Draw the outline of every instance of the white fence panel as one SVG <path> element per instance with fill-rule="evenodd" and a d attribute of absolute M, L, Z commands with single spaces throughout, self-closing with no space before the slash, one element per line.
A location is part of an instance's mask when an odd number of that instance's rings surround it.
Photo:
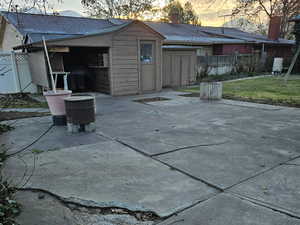
<path fill-rule="evenodd" d="M 37 93 L 37 86 L 32 83 L 30 70 L 28 60 L 28 55 L 25 53 L 16 53 L 12 52 L 10 53 L 0 53 L 0 93 L 6 94 L 11 93 L 28 92 L 33 93 Z"/>
<path fill-rule="evenodd" d="M 29 56 L 25 53 L 16 53 L 15 55 L 15 59 L 18 76 L 20 84 L 21 91 L 24 92 L 36 93 L 37 92 L 37 88 L 36 85 L 33 84 L 32 81 L 31 73 L 29 65 Z"/>
<path fill-rule="evenodd" d="M 15 76 L 13 71 L 11 58 L 11 54 L 0 54 L 0 93 L 14 93 L 18 92 L 17 83 Z"/>

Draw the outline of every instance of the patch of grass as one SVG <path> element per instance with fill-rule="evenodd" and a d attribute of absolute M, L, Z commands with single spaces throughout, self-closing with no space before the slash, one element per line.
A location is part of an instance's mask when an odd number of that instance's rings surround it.
<path fill-rule="evenodd" d="M 300 76 L 291 76 L 289 80 L 285 83 L 282 77 L 270 77 L 256 78 L 247 80 L 233 81 L 223 83 L 223 97 L 229 99 L 239 100 L 246 101 L 269 104 L 289 106 L 300 107 Z M 199 87 L 194 87 L 192 88 L 182 89 L 181 91 L 189 92 L 194 93 L 199 93 Z"/>
<path fill-rule="evenodd" d="M 0 135 L 6 132 L 14 129 L 14 127 L 4 124 L 0 124 Z"/>
<path fill-rule="evenodd" d="M 33 149 L 30 151 L 34 154 L 40 154 L 44 152 L 43 150 L 39 149 Z"/>

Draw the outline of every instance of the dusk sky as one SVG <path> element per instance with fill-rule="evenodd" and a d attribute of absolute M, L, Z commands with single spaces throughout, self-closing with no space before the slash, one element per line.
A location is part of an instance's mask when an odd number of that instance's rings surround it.
<path fill-rule="evenodd" d="M 199 15 L 203 25 L 210 26 L 218 26 L 224 24 L 224 19 L 220 16 L 229 14 L 232 8 L 232 1 L 222 0 L 218 0 L 216 4 L 211 5 L 211 1 L 203 0 L 190 0 L 195 8 L 196 11 Z M 58 4 L 56 0 L 51 0 L 55 6 L 54 9 L 59 10 L 57 11 L 64 10 L 72 10 L 80 13 L 85 16 L 84 11 L 85 11 L 81 4 L 81 0 L 63 0 L 63 3 Z M 160 3 L 158 4 L 162 5 L 167 1 L 163 0 L 158 2 Z M 229 20 L 230 20 L 230 18 L 226 18 L 225 17 L 225 22 Z M 184 3 L 187 0 L 182 0 L 180 1 Z"/>
<path fill-rule="evenodd" d="M 57 2 L 56 0 L 52 0 L 57 7 L 54 7 L 60 10 L 72 10 L 78 12 L 82 14 L 84 13 L 84 10 L 81 4 L 81 1 L 79 0 L 63 0 L 63 3 L 62 4 L 58 4 L 55 2 Z"/>

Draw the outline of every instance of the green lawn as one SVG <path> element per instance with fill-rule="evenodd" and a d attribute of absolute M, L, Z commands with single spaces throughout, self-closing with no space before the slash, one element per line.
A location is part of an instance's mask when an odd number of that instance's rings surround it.
<path fill-rule="evenodd" d="M 300 107 L 300 76 L 291 76 L 285 85 L 283 78 L 273 77 L 267 77 L 251 79 L 247 80 L 233 81 L 223 83 L 223 97 L 229 99 L 241 100 L 262 103 Z M 189 88 L 181 90 L 183 91 L 196 93 L 200 91 L 198 87 L 194 88 Z"/>

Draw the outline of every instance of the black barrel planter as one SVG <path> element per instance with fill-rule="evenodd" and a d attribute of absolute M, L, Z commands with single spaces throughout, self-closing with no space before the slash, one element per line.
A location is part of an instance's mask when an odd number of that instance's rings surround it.
<path fill-rule="evenodd" d="M 73 96 L 65 99 L 66 113 L 67 119 L 68 131 L 73 133 L 76 132 L 94 131 L 95 129 L 95 98 L 91 96 Z"/>

